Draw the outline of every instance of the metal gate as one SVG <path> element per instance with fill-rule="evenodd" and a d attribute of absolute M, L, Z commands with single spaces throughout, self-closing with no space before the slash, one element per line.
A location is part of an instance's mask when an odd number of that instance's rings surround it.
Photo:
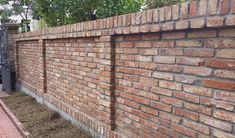
<path fill-rule="evenodd" d="M 8 32 L 7 28 L 3 27 L 5 26 L 0 26 L 0 55 L 1 53 L 0 59 L 1 57 L 0 61 L 1 77 L 2 85 L 2 89 L 6 92 L 10 94 L 12 90 L 11 77 L 10 59 L 9 55 L 8 38 Z"/>

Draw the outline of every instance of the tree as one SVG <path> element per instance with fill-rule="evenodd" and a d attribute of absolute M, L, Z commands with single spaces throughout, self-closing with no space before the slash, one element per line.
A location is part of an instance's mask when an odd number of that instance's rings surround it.
<path fill-rule="evenodd" d="M 144 2 L 144 0 L 52 0 L 35 0 L 33 7 L 34 14 L 44 19 L 49 26 L 57 26 L 79 22 L 86 21 L 94 19 L 93 15 L 95 14 L 97 19 L 117 15 L 118 15 L 126 13 L 139 11 Z"/>
<path fill-rule="evenodd" d="M 22 24 L 23 26 L 21 27 L 25 27 L 25 31 L 29 31 L 29 26 L 28 26 L 29 24 L 28 17 L 32 2 L 32 0 L 0 0 L 0 6 L 1 4 L 3 8 L 0 11 L 1 21 L 3 21 L 3 22 L 9 18 L 10 16 L 15 15 L 19 15 L 22 19 Z"/>
<path fill-rule="evenodd" d="M 161 7 L 171 5 L 178 3 L 182 3 L 187 1 L 191 1 L 189 0 L 146 0 L 146 2 L 147 8 L 151 8 L 149 9 L 154 8 Z"/>

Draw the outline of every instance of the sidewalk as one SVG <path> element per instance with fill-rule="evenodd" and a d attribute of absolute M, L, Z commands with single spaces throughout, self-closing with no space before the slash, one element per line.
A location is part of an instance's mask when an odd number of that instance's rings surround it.
<path fill-rule="evenodd" d="M 23 138 L 22 136 L 11 120 L 6 114 L 0 105 L 0 138 Z"/>

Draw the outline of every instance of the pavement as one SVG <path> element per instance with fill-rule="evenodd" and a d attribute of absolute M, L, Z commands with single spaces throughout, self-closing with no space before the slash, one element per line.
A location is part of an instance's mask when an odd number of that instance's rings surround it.
<path fill-rule="evenodd" d="M 0 138 L 23 138 L 23 137 L 14 124 L 5 112 L 1 106 L 0 107 Z"/>

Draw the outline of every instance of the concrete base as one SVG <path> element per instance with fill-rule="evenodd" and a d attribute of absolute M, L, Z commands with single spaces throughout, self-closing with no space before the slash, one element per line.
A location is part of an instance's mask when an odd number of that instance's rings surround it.
<path fill-rule="evenodd" d="M 36 94 L 25 87 L 17 83 L 16 84 L 16 91 L 22 92 L 36 99 L 37 102 L 43 105 L 44 105 L 50 109 L 54 111 L 59 113 L 63 119 L 64 117 L 64 119 L 69 121 L 73 124 L 80 127 L 82 130 L 90 134 L 92 137 L 97 138 L 102 138 L 104 137 L 100 135 L 100 134 L 89 128 L 80 122 L 76 120 L 72 117 L 66 113 L 62 110 L 56 107 L 47 101 L 45 100 L 41 97 L 37 95 Z"/>

